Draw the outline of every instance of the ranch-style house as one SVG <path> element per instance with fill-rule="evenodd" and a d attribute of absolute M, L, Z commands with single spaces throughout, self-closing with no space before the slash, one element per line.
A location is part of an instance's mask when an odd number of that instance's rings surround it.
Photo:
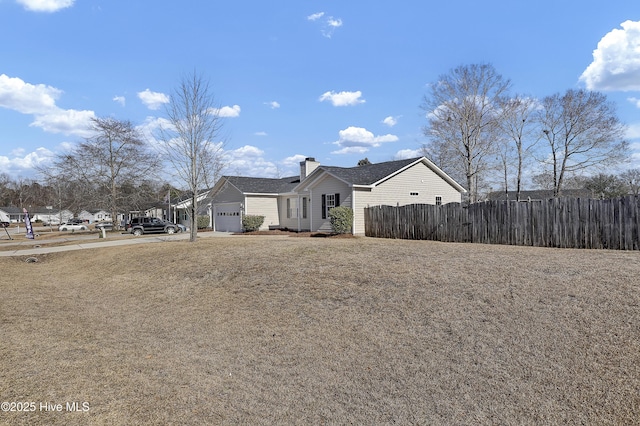
<path fill-rule="evenodd" d="M 265 217 L 262 229 L 286 229 L 298 231 L 328 232 L 332 231 L 328 212 L 332 207 L 345 206 L 352 208 L 354 216 L 352 234 L 364 235 L 364 208 L 377 205 L 442 204 L 461 201 L 461 196 L 466 190 L 438 167 L 425 157 L 414 158 L 352 167 L 323 166 L 312 157 L 300 162 L 300 175 L 283 178 L 265 178 L 234 176 L 222 176 L 209 193 L 213 229 L 217 231 L 238 232 L 242 231 L 242 216 L 247 215 L 260 215 Z"/>

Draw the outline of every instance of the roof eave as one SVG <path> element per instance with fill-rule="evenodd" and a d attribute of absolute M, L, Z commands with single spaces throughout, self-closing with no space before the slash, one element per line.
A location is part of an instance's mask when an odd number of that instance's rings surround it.
<path fill-rule="evenodd" d="M 257 192 L 242 192 L 243 195 L 248 196 L 277 196 L 282 194 L 280 193 L 275 193 Z"/>

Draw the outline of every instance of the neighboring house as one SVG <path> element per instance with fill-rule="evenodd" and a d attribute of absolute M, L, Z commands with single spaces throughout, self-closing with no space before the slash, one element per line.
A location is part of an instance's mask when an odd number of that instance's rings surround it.
<path fill-rule="evenodd" d="M 223 176 L 210 191 L 212 224 L 216 231 L 239 232 L 242 228 L 242 216 L 247 215 L 261 215 L 266 218 L 261 229 L 284 228 L 300 231 L 321 231 L 328 232 L 332 230 L 328 213 L 331 208 L 344 205 L 353 209 L 354 215 L 352 234 L 364 235 L 364 208 L 377 205 L 442 204 L 461 201 L 461 195 L 466 190 L 425 157 L 415 158 L 346 168 L 342 167 L 323 166 L 311 157 L 300 163 L 300 175 L 278 179 L 228 176 Z"/>
<path fill-rule="evenodd" d="M 172 206 L 173 210 L 173 223 L 182 224 L 186 226 L 190 226 L 190 212 L 192 197 L 188 194 L 177 200 Z M 198 210 L 196 213 L 197 216 L 210 216 L 209 228 L 213 226 L 211 219 L 211 200 L 209 196 L 211 189 L 207 189 L 199 193 L 197 197 L 197 204 Z"/>
<path fill-rule="evenodd" d="M 73 213 L 69 210 L 63 210 L 61 211 L 52 209 L 42 208 L 35 208 L 29 212 L 32 221 L 36 221 L 38 220 L 45 224 L 49 224 L 56 225 L 63 223 L 73 217 Z"/>
<path fill-rule="evenodd" d="M 24 214 L 21 208 L 7 206 L 9 207 L 0 207 L 0 209 L 9 219 L 10 223 L 15 223 L 24 222 Z"/>
<path fill-rule="evenodd" d="M 108 212 L 102 209 L 91 209 L 87 210 L 83 210 L 78 214 L 78 218 L 89 222 L 90 223 L 98 222 L 107 220 L 111 222 L 111 213 Z"/>
<path fill-rule="evenodd" d="M 168 210 L 169 204 L 167 203 L 157 202 L 153 201 L 145 204 L 141 206 L 139 210 L 130 210 L 126 216 L 126 220 L 127 222 L 136 217 L 152 217 L 164 219 L 170 219 L 171 213 L 170 215 Z M 125 215 L 118 214 L 118 220 L 120 221 L 125 220 Z M 171 208 L 175 207 L 172 203 Z"/>
<path fill-rule="evenodd" d="M 58 223 L 63 222 L 73 217 L 73 213 L 68 210 L 64 210 L 60 211 L 52 209 L 48 209 L 41 207 L 33 207 L 29 209 L 29 216 L 32 221 L 40 221 L 44 223 Z M 11 223 L 20 223 L 24 222 L 24 214 L 22 209 L 18 207 L 0 207 L 0 211 L 7 215 Z"/>

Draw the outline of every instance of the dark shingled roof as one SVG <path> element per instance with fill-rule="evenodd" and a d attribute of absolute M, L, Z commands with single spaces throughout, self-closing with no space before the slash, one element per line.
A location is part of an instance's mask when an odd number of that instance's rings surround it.
<path fill-rule="evenodd" d="M 291 192 L 296 185 L 300 182 L 300 177 L 296 176 L 281 178 L 260 178 L 252 177 L 230 176 L 226 176 L 227 181 L 229 182 L 239 189 L 242 193 L 284 193 Z"/>
<path fill-rule="evenodd" d="M 326 172 L 352 185 L 371 185 L 383 179 L 422 158 L 421 156 L 415 158 L 351 167 L 319 166 L 317 170 Z M 232 176 L 223 176 L 227 181 L 244 193 L 278 194 L 292 192 L 295 187 L 300 183 L 300 177 L 296 176 L 281 178 L 267 178 Z"/>
<path fill-rule="evenodd" d="M 356 185 L 371 185 L 416 161 L 423 157 L 408 159 L 371 164 L 347 168 L 330 166 L 319 166 L 318 168 L 323 170 L 348 183 Z"/>
<path fill-rule="evenodd" d="M 8 207 L 0 207 L 0 209 L 9 214 L 22 214 L 22 209 L 18 207 L 10 206 L 6 206 Z"/>

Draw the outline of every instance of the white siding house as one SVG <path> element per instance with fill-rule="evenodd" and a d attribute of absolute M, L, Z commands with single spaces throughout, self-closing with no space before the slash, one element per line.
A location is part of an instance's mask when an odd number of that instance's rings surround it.
<path fill-rule="evenodd" d="M 377 205 L 442 204 L 461 201 L 461 195 L 466 190 L 425 157 L 394 161 L 347 168 L 327 166 L 322 166 L 311 157 L 300 163 L 300 176 L 278 179 L 224 176 L 216 184 L 210 194 L 212 206 L 214 229 L 240 231 L 242 215 L 263 215 L 265 219 L 262 229 L 279 228 L 301 231 L 312 231 L 331 232 L 331 227 L 328 212 L 332 207 L 345 206 L 352 208 L 354 212 L 353 234 L 364 235 L 364 208 Z M 231 215 L 240 217 L 230 230 L 227 218 Z"/>
<path fill-rule="evenodd" d="M 78 214 L 78 218 L 87 221 L 91 223 L 102 221 L 112 221 L 111 214 L 103 209 L 93 209 L 91 210 L 83 210 Z"/>

